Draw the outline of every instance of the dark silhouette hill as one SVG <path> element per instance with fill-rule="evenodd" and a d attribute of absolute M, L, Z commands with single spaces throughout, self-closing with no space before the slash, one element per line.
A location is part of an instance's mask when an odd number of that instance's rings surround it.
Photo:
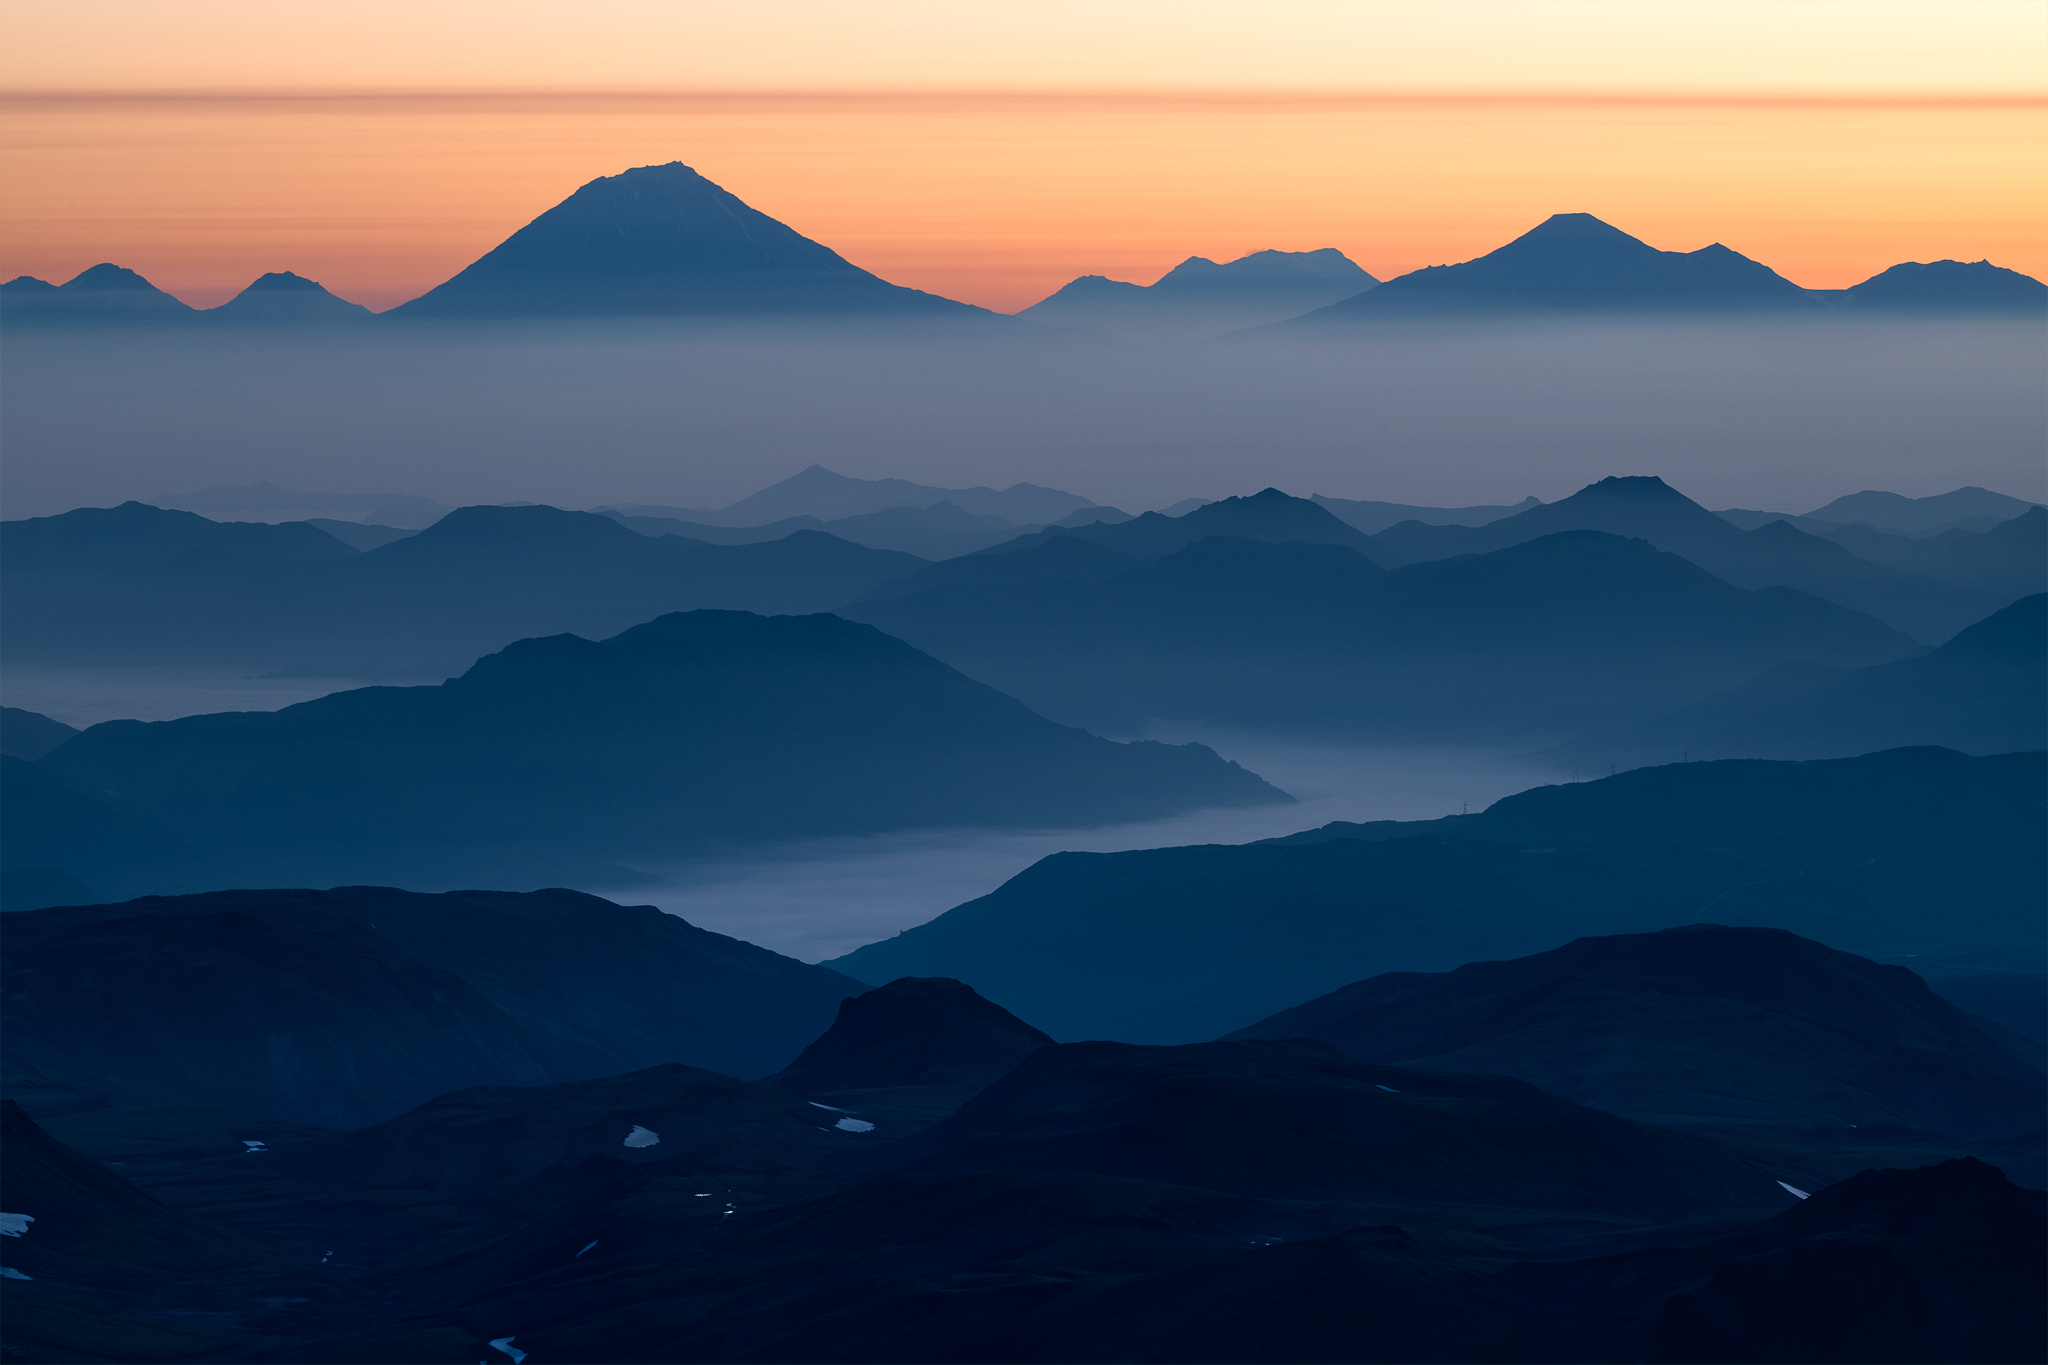
<path fill-rule="evenodd" d="M 1944 260 L 1929 263 L 1909 262 L 1896 265 L 1842 292 L 1842 302 L 1860 310 L 1891 310 L 1917 313 L 2038 316 L 2048 314 L 2048 285 L 2019 272 L 1992 265 L 1987 259 L 1972 263 Z"/>
<path fill-rule="evenodd" d="M 843 1000 L 833 1025 L 784 1069 L 763 1082 L 805 1096 L 843 1091 L 992 1082 L 1053 1039 L 958 982 L 944 978 L 901 978 L 873 991 Z"/>
<path fill-rule="evenodd" d="M 1782 669 L 1671 715 L 1614 735 L 1584 738 L 1551 751 L 1555 761 L 1590 769 L 1602 765 L 1667 761 L 1677 752 L 1700 758 L 1833 758 L 1910 746 L 1935 746 L 1975 754 L 1996 754 L 2048 748 L 2048 594 L 2022 599 L 1965 630 L 1929 654 L 1856 670 Z"/>
<path fill-rule="evenodd" d="M 1305 252 L 1260 251 L 1223 264 L 1192 256 L 1148 287 L 1091 275 L 1078 278 L 1016 315 L 1046 325 L 1097 331 L 1119 340 L 1138 342 L 1190 340 L 1229 330 L 1281 321 L 1373 288 L 1378 281 L 1334 248 Z"/>
<path fill-rule="evenodd" d="M 582 1080 L 670 1061 L 752 1075 L 782 1066 L 828 1023 L 838 1002 L 862 983 L 696 927 L 647 906 L 628 907 L 574 892 L 420 894 L 378 887 L 345 887 L 330 891 L 228 891 L 9 915 L 7 1068 L 41 1112 L 65 1113 L 114 1105 L 214 1105 L 278 1119 L 333 1125 L 379 1122 L 445 1092 L 485 1084 L 533 1084 Z"/>
<path fill-rule="evenodd" d="M 1144 519 L 1022 539 L 1023 551 L 996 550 L 931 568 L 839 611 L 874 624 L 1068 722 L 1132 733 L 1145 717 L 1401 737 L 1456 735 L 1531 743 L 1628 718 L 1635 724 L 1795 659 L 1858 667 L 1910 653 L 1912 641 L 1869 618 L 1788 588 L 1745 591 L 1647 543 L 1587 532 L 1554 535 L 1487 554 L 1420 563 L 1387 572 L 1346 544 L 1268 543 L 1220 535 L 1172 549 L 1152 564 L 1118 562 L 1105 553 L 1113 547 L 1138 560 L 1165 549 L 1213 505 L 1179 519 Z M 1090 540 L 1104 552 L 1055 551 L 1060 540 Z M 1311 504 L 1280 498 L 1288 513 Z M 1314 507 L 1348 536 L 1360 535 Z"/>
<path fill-rule="evenodd" d="M 759 527 L 804 515 L 826 521 L 902 507 L 925 508 L 946 501 L 970 514 L 999 516 L 1018 524 L 1049 523 L 1095 505 L 1078 495 L 1021 482 L 1001 491 L 981 486 L 965 489 L 946 489 L 893 478 L 871 480 L 847 477 L 815 464 L 719 510 L 624 504 L 598 510 L 637 516 L 667 517 L 725 527 Z"/>
<path fill-rule="evenodd" d="M 34 760 L 79 732 L 76 728 L 35 712 L 13 707 L 0 707 L 0 754 L 20 759 Z"/>
<path fill-rule="evenodd" d="M 197 512 L 217 520 L 233 520 L 222 513 L 264 514 L 251 519 L 270 520 L 280 513 L 356 512 L 369 522 L 393 528 L 420 529 L 430 525 L 454 509 L 433 500 L 408 494 L 352 494 L 310 493 L 282 489 L 267 480 L 247 485 L 215 485 L 189 494 L 164 496 L 146 500 L 152 506 Z"/>
<path fill-rule="evenodd" d="M 112 508 L 81 508 L 56 516 L 5 523 L 7 530 L 0 548 L 7 577 L 54 583 L 105 578 L 132 571 L 177 572 L 186 565 L 202 569 L 233 560 L 254 561 L 270 566 L 322 563 L 351 558 L 357 552 L 304 523 L 221 522 L 191 513 L 131 501 Z"/>
<path fill-rule="evenodd" d="M 632 169 L 589 182 L 443 284 L 390 311 L 395 319 L 434 319 L 705 316 L 832 317 L 881 316 L 993 320 L 986 310 L 888 283 L 742 201 L 680 162 Z"/>
<path fill-rule="evenodd" d="M 1580 936 L 1644 933 L 1698 921 L 1778 927 L 1865 956 L 1909 960 L 1965 951 L 2042 952 L 2043 756 L 1972 758 L 1937 750 L 1909 750 L 1826 763 L 1691 763 L 1523 792 L 1474 815 L 1427 822 L 1339 823 L 1274 842 L 1047 857 L 985 896 L 829 964 L 861 979 L 950 975 L 1064 1041 L 1095 1036 L 1161 1044 L 1214 1036 L 1364 977 L 1390 971 L 1446 971 L 1469 962 L 1527 956 Z"/>
<path fill-rule="evenodd" d="M 201 312 L 204 320 L 216 324 L 285 326 L 330 325 L 365 321 L 374 315 L 369 309 L 339 298 L 316 282 L 287 271 L 265 273 L 225 304 Z"/>
<path fill-rule="evenodd" d="M 1967 486 L 1947 493 L 1914 499 L 1880 490 L 1864 490 L 1835 500 L 1804 515 L 1815 519 L 1846 524 L 1862 522 L 1881 529 L 1908 531 L 1927 531 L 1965 517 L 1988 515 L 2007 520 L 2026 513 L 2034 504 L 1975 486 Z"/>
<path fill-rule="evenodd" d="M 1562 531 L 1594 530 L 1644 539 L 1660 549 L 1681 556 L 1740 588 L 1793 588 L 1875 617 L 1922 640 L 1940 640 L 2004 603 L 1985 591 L 1953 585 L 1858 558 L 1842 547 L 1779 521 L 1744 532 L 1654 477 L 1607 477 L 1569 497 L 1478 527 L 1403 523 L 1374 536 L 1366 552 L 1387 567 L 1490 551 Z"/>
<path fill-rule="evenodd" d="M 12 1101 L 0 1102 L 0 1139 L 7 1157 L 0 1169 L 0 1192 L 11 1219 L 26 1220 L 9 1229 L 6 1325 L 8 1352 L 23 1360 L 171 1360 L 238 1350 L 280 1352 L 296 1339 L 340 1333 L 375 1318 L 373 1297 L 312 1262 L 192 1218 L 49 1136 Z"/>
<path fill-rule="evenodd" d="M 2048 589 L 2048 509 L 2035 507 L 1977 534 L 1957 528 L 1926 536 L 1889 535 L 1860 524 L 1841 526 L 1823 534 L 1861 558 L 2007 598 Z"/>
<path fill-rule="evenodd" d="M 1364 551 L 1371 545 L 1370 538 L 1309 500 L 1295 498 L 1269 487 L 1258 494 L 1212 501 L 1177 517 L 1151 511 L 1126 521 L 1045 530 L 1007 542 L 1011 548 L 1021 549 L 1061 535 L 1082 539 L 1140 558 L 1156 560 L 1208 537 L 1229 536 L 1262 542 L 1346 545 Z M 1004 552 L 1000 545 L 990 552 Z"/>
<path fill-rule="evenodd" d="M 1392 973 L 1356 983 L 1227 1035 L 1229 1039 L 1318 1038 L 1358 1060 L 1432 1070 L 1513 1076 L 1582 1104 L 1654 1122 L 1725 1121 L 1819 1127 L 1895 1125 L 1960 1136 L 2002 1136 L 2035 1127 L 2048 1099 L 2039 1052 L 1983 1023 L 1938 996 L 1905 967 L 1883 966 L 1779 930 L 1695 924 L 1653 933 L 1578 940 L 1549 952 L 1511 961 L 1472 963 L 1442 974 Z"/>
<path fill-rule="evenodd" d="M 824 521 L 810 516 L 791 517 L 759 527 L 728 527 L 653 516 L 629 516 L 609 510 L 603 514 L 647 536 L 673 535 L 714 544 L 736 545 L 778 540 L 799 531 L 818 531 L 858 545 L 910 554 L 935 562 L 973 553 L 1015 538 L 1019 533 L 1034 529 L 998 516 L 972 514 L 947 501 L 922 507 L 896 507 Z"/>
<path fill-rule="evenodd" d="M 869 1174 L 1059 1171 L 1148 1180 L 1251 1197 L 1411 1204 L 1433 1202 L 1572 1210 L 1668 1219 L 1718 1208 L 1775 1203 L 1769 1177 L 1709 1145 L 1579 1107 L 1517 1081 L 1363 1064 L 1320 1042 L 1239 1042 L 1156 1048 L 1109 1042 L 1070 1043 L 1036 1052 L 942 1123 L 884 1149 L 859 1168 Z"/>
<path fill-rule="evenodd" d="M 66 779 L 38 762 L 0 755 L 0 807 L 7 815 L 0 825 L 0 910 L 37 909 L 52 905 L 97 903 L 105 898 L 88 884 L 88 877 L 99 879 L 125 897 L 137 886 L 161 885 L 166 877 L 204 881 L 207 863 L 221 854 L 215 842 L 195 838 L 110 793 Z"/>
<path fill-rule="evenodd" d="M 200 314 L 174 296 L 159 289 L 136 272 L 107 262 L 88 269 L 58 287 L 26 276 L 0 287 L 0 315 L 13 324 L 148 325 L 191 322 Z"/>
<path fill-rule="evenodd" d="M 190 515 L 129 503 L 118 509 L 84 509 L 59 517 L 7 523 L 0 551 L 9 628 L 4 644 L 9 659 L 99 663 L 246 663 L 344 677 L 419 679 L 450 675 L 509 640 L 564 631 L 604 637 L 666 612 L 705 608 L 781 613 L 822 611 L 867 588 L 906 577 L 925 561 L 807 531 L 762 544 L 716 546 L 680 538 L 642 536 L 606 517 L 539 506 L 459 508 L 420 533 L 359 553 L 307 525 L 214 524 Z"/>
<path fill-rule="evenodd" d="M 1475 506 L 1456 508 L 1440 508 L 1382 502 L 1330 498 L 1316 493 L 1309 499 L 1350 525 L 1371 535 L 1405 521 L 1421 521 L 1427 524 L 1481 525 L 1542 505 L 1533 495 L 1514 505 Z"/>
<path fill-rule="evenodd" d="M 45 755 L 37 766 L 85 788 L 119 792 L 130 809 L 211 849 L 212 884 L 396 881 L 445 886 L 605 876 L 609 859 L 676 856 L 742 841 L 870 833 L 916 826 L 1083 825 L 1137 819 L 1200 806 L 1286 802 L 1286 796 L 1201 745 L 1119 744 L 1058 725 L 875 629 L 827 615 L 764 618 L 742 612 L 672 613 L 599 643 L 568 635 L 519 641 L 438 687 L 361 688 L 279 710 L 98 724 Z M 60 868 L 110 892 L 132 891 L 116 849 L 89 865 L 58 861 L 38 847 L 9 848 L 10 862 Z M 195 889 L 196 872 L 168 869 L 141 889 Z M 594 516 L 588 521 L 631 539 L 632 533 Z"/>
<path fill-rule="evenodd" d="M 1610 313 L 1812 311 L 1822 306 L 1811 294 L 1762 265 L 1717 243 L 1690 253 L 1660 251 L 1586 213 L 1556 214 L 1501 248 L 1462 264 L 1427 267 L 1379 284 L 1377 288 L 1259 332 L 1274 337 L 1304 335 L 1357 322 L 1543 313 Z"/>
<path fill-rule="evenodd" d="M 544 1086 L 493 1085 L 454 1091 L 359 1131 L 313 1139 L 279 1152 L 277 1165 L 328 1184 L 352 1183 L 370 1190 L 420 1190 L 471 1198 L 518 1186 L 535 1173 L 599 1154 L 612 1161 L 676 1170 L 761 1171 L 813 1165 L 846 1149 L 846 1138 L 820 1122 L 821 1111 L 784 1092 L 691 1066 L 664 1063 L 625 1074 Z"/>

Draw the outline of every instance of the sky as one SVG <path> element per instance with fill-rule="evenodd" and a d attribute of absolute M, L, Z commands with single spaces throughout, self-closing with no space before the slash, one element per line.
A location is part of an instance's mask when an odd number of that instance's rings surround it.
<path fill-rule="evenodd" d="M 416 297 L 593 177 L 679 158 L 773 216 L 893 281 L 1010 312 L 1083 273 L 1150 282 L 1183 258 L 1336 246 L 1381 278 L 1486 252 L 1557 211 L 1589 211 L 1667 250 L 1724 242 L 1808 287 L 1845 287 L 1901 260 L 1982 259 L 2048 277 L 2048 6 L 2033 0 L 1353 0 L 976 0 L 583 0 L 572 4 L 508 0 L 0 0 L 0 273 L 62 280 L 104 259 L 133 268 L 200 307 L 222 302 L 260 273 L 290 268 L 375 309 Z"/>

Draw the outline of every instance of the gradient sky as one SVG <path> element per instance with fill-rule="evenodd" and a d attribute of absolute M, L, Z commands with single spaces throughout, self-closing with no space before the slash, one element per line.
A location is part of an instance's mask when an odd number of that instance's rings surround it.
<path fill-rule="evenodd" d="M 792 0 L 536 3 L 513 0 L 0 0 L 0 272 L 61 280 L 103 259 L 134 267 L 196 305 L 219 303 L 264 270 L 293 269 L 375 308 L 415 297 L 594 176 L 675 158 L 886 278 L 1008 311 L 1085 272 L 1149 282 L 1185 256 L 1337 246 L 1381 278 L 1489 250 L 1555 211 L 1590 211 L 1667 250 L 1724 242 L 1810 287 L 1844 287 L 1902 259 L 1982 258 L 2048 276 L 2048 8 L 2034 0 L 1557 0 L 1316 1 Z"/>

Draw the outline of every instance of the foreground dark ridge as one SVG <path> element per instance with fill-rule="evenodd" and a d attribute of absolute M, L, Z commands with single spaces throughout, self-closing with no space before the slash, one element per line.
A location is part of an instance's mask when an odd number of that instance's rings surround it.
<path fill-rule="evenodd" d="M 567 1084 L 464 1088 L 358 1132 L 324 1132 L 212 1109 L 108 1109 L 32 1122 L 7 1105 L 6 1204 L 31 1220 L 10 1253 L 8 1340 L 26 1358 L 463 1362 L 508 1346 L 539 1359 L 865 1361 L 1055 1360 L 1696 1360 L 1705 1339 L 1717 1360 L 2026 1360 L 2039 1332 L 2043 1199 L 1971 1156 L 1973 1144 L 1898 1128 L 1658 1127 L 1595 1111 L 1516 1080 L 1358 1062 L 1321 1043 L 1245 1041 L 1163 1048 L 1101 1042 L 1055 1046 L 956 982 L 902 981 L 851 999 L 805 1058 L 869 1087 L 814 1097 L 675 1064 Z M 1712 977 L 1726 958 L 1712 928 L 1659 940 L 1664 973 Z M 1794 996 L 1841 974 L 1828 950 L 1811 943 L 1771 965 Z M 1360 1300 L 1410 1308 L 1386 1321 L 1354 1311 Z M 1835 1059 L 1806 1057 L 1817 1081 Z"/>

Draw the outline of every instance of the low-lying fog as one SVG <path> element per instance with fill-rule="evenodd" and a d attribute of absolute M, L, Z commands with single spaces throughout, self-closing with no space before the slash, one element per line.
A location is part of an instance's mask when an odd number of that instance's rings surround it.
<path fill-rule="evenodd" d="M 1342 745 L 1162 725 L 1146 736 L 1171 742 L 1202 741 L 1296 797 L 1299 805 L 1197 811 L 1170 818 L 1086 830 L 1008 831 L 918 831 L 868 838 L 833 839 L 764 847 L 740 856 L 647 870 L 663 878 L 658 885 L 589 889 L 621 902 L 654 904 L 699 925 L 807 961 L 823 961 L 929 920 L 958 904 L 985 894 L 1041 858 L 1062 851 L 1106 852 L 1210 843 L 1240 843 L 1310 829 L 1334 820 L 1429 819 L 1482 807 L 1509 794 L 1559 779 L 1503 750 L 1467 747 Z"/>
<path fill-rule="evenodd" d="M 1426 819 L 1482 807 L 1508 794 L 1563 777 L 1500 748 L 1411 745 L 1346 745 L 1182 726 L 1155 726 L 1147 738 L 1207 744 L 1296 797 L 1298 805 L 1203 810 L 1159 820 L 1082 830 L 1006 831 L 928 831 L 763 846 L 735 856 L 643 869 L 658 878 L 652 885 L 583 887 L 624 903 L 651 903 L 700 925 L 808 961 L 822 961 L 928 920 L 989 891 L 1042 857 L 1062 850 L 1113 851 L 1205 843 L 1238 843 L 1310 829 L 1333 820 Z M 81 728 L 111 719 L 159 720 L 231 710 L 271 710 L 358 685 L 350 680 L 252 676 L 247 669 L 185 667 L 99 668 L 11 665 L 0 671 L 0 689 L 10 705 L 34 710 Z"/>
<path fill-rule="evenodd" d="M 454 504 L 524 500 L 578 508 L 616 501 L 718 507 L 817 461 L 856 477 L 899 477 L 941 486 L 1046 484 L 1133 509 L 1278 485 L 1289 491 L 1440 505 L 1556 498 L 1609 473 L 1659 474 L 1710 506 L 1810 507 L 1864 487 L 1921 495 L 1973 483 L 2028 497 L 2048 493 L 2039 458 L 2046 329 L 2027 322 L 1887 321 L 1842 318 L 1388 328 L 1358 339 L 1136 347 L 990 327 L 916 339 L 866 332 L 611 323 L 479 330 L 368 325 L 348 335 L 11 331 L 0 372 L 9 459 L 6 516 L 21 517 L 263 479 L 306 492 L 407 492 Z"/>

